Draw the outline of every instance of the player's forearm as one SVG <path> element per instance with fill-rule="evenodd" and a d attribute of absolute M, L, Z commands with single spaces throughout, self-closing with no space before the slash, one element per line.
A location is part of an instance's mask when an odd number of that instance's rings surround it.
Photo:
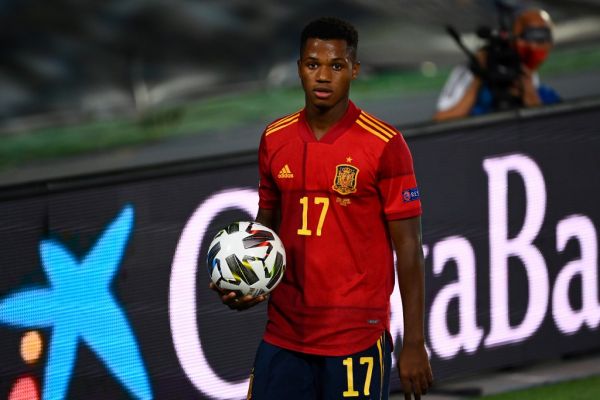
<path fill-rule="evenodd" d="M 259 208 L 255 221 L 259 223 L 272 229 L 277 232 L 279 227 L 280 221 L 280 214 L 279 209 L 269 209 Z"/>
<path fill-rule="evenodd" d="M 388 222 L 389 231 L 397 254 L 397 273 L 403 306 L 404 324 L 404 343 L 424 344 L 424 260 L 421 239 L 421 217 L 412 218 Z"/>
<path fill-rule="evenodd" d="M 268 209 L 260 208 L 255 219 L 255 221 L 261 224 L 270 228 L 273 228 L 274 222 L 274 211 L 270 209 Z"/>
<path fill-rule="evenodd" d="M 404 327 L 404 334 L 403 341 L 404 345 L 410 344 L 419 345 L 424 344 L 424 272 L 422 251 L 420 247 L 420 242 L 415 243 L 405 243 L 401 248 L 397 248 L 398 263 L 397 268 L 399 284 L 403 305 Z"/>

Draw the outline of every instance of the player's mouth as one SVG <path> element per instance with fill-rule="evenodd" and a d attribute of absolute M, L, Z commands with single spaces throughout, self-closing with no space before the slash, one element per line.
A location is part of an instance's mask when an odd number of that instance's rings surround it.
<path fill-rule="evenodd" d="M 326 99 L 332 96 L 333 95 L 333 91 L 331 89 L 325 88 L 315 88 L 313 91 L 313 92 L 317 98 L 322 99 Z"/>

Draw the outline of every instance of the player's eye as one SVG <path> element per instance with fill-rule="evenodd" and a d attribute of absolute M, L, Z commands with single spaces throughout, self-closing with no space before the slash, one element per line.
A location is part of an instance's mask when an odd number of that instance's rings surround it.
<path fill-rule="evenodd" d="M 306 67 L 310 69 L 315 69 L 317 68 L 317 64 L 313 62 L 310 62 L 306 64 Z"/>
<path fill-rule="evenodd" d="M 332 66 L 332 67 L 335 71 L 339 71 L 343 69 L 343 65 L 340 63 L 334 63 Z"/>

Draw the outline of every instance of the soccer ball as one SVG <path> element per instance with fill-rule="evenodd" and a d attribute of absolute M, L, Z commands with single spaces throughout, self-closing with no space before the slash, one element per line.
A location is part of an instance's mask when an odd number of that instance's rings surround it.
<path fill-rule="evenodd" d="M 210 278 L 220 289 L 234 291 L 241 295 L 249 294 L 255 297 L 269 292 L 274 289 L 281 280 L 285 270 L 286 262 L 285 250 L 281 241 L 275 232 L 267 227 L 256 222 L 234 222 L 218 232 L 209 246 L 207 257 L 207 265 Z"/>

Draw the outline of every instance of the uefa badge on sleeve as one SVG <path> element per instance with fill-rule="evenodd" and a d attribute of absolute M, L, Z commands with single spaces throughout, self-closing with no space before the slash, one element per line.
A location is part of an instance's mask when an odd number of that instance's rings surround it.
<path fill-rule="evenodd" d="M 417 187 L 409 189 L 407 189 L 402 192 L 403 200 L 406 204 L 406 202 L 410 202 L 415 200 L 419 200 L 420 196 L 419 191 Z"/>

